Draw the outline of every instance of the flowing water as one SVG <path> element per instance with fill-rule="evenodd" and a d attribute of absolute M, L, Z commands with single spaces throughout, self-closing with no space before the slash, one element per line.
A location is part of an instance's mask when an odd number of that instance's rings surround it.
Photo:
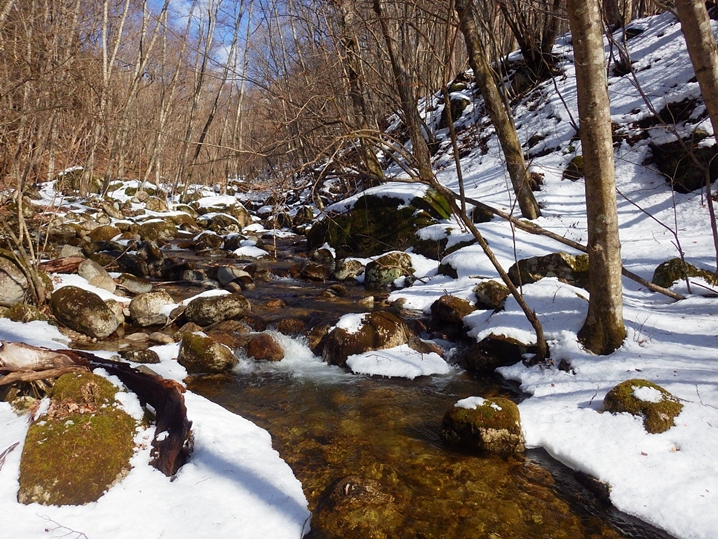
<path fill-rule="evenodd" d="M 666 534 L 611 508 L 582 487 L 568 470 L 541 451 L 529 451 L 525 455 L 507 458 L 466 454 L 441 445 L 439 434 L 442 416 L 457 400 L 471 395 L 521 397 L 498 379 L 478 381 L 457 369 L 450 374 L 411 381 L 354 375 L 321 362 L 300 340 L 277 335 L 288 352 L 281 363 L 258 363 L 245 359 L 231 375 L 196 377 L 189 381 L 189 388 L 270 431 L 274 446 L 301 481 L 313 515 L 308 539 L 377 538 L 507 539 L 512 538 L 669 538 Z M 256 311 L 271 322 L 286 316 L 298 316 L 314 324 L 336 319 L 345 312 L 363 310 L 355 300 L 366 293 L 361 287 L 351 288 L 344 299 L 328 299 L 320 296 L 330 283 L 305 283 L 282 277 L 246 293 Z M 281 309 L 265 307 L 267 298 L 280 298 L 287 304 Z M 273 270 L 283 275 L 287 265 Z"/>

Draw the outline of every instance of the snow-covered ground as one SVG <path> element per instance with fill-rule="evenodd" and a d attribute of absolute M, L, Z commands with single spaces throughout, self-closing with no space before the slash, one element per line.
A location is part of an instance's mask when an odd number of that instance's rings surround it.
<path fill-rule="evenodd" d="M 683 539 L 710 539 L 718 529 L 718 324 L 718 300 L 698 285 L 689 294 L 682 283 L 674 287 L 688 299 L 676 302 L 624 279 L 624 312 L 628 335 L 622 347 L 610 356 L 591 356 L 578 345 L 576 335 L 587 313 L 587 291 L 550 279 L 522 287 L 528 303 L 540 315 L 554 363 L 569 362 L 571 370 L 520 364 L 500 369 L 503 376 L 518 381 L 530 397 L 519 404 L 527 446 L 544 448 L 562 462 L 610 484 L 614 505 Z M 9 454 L 0 472 L 0 514 L 8 515 L 0 526 L 0 538 L 81 537 L 152 537 L 196 538 L 205 537 L 300 537 L 308 525 L 307 504 L 298 481 L 272 448 L 267 432 L 197 396 L 187 393 L 188 412 L 195 429 L 196 453 L 173 482 L 147 465 L 147 443 L 153 432 L 139 431 L 133 471 L 97 502 L 83 507 L 22 506 L 16 500 L 20 446 Z M 715 259 L 705 198 L 700 192 L 673 194 L 660 174 L 643 165 L 650 142 L 671 140 L 661 127 L 653 127 L 650 141 L 620 142 L 615 153 L 623 261 L 627 268 L 649 280 L 658 263 L 678 255 L 676 237 L 690 263 L 711 269 Z M 535 194 L 544 209 L 537 224 L 575 241 L 586 243 L 586 228 L 583 183 L 561 179 L 563 170 L 581 146 L 570 123 L 577 120 L 575 82 L 569 38 L 560 39 L 555 51 L 564 56 L 563 73 L 555 82 L 563 98 L 559 98 L 551 81 L 543 85 L 537 107 L 528 99 L 516 109 L 516 123 L 523 142 L 536 135 L 544 137 L 531 151 L 553 150 L 531 160 L 531 170 L 544 176 L 543 190 Z M 609 84 L 614 122 L 625 126 L 650 116 L 650 111 L 635 87 L 637 81 L 658 111 L 667 103 L 699 97 L 678 23 L 669 13 L 634 23 L 644 32 L 628 41 L 637 77 L 610 77 Z M 443 261 L 456 268 L 458 279 L 437 274 L 437 264 L 412 253 L 420 281 L 392 293 L 390 300 L 403 300 L 405 307 L 424 310 L 445 293 L 473 300 L 472 288 L 483 279 L 498 276 L 477 245 L 458 250 Z M 680 399 L 684 407 L 674 427 L 661 434 L 647 434 L 638 418 L 601 412 L 602 399 L 615 384 L 634 377 L 655 381 Z M 496 138 L 490 137 L 485 155 L 477 148 L 461 162 L 467 195 L 506 211 L 513 211 L 512 195 Z M 437 356 L 427 361 L 402 348 L 350 357 L 350 366 L 357 372 L 390 376 L 443 375 L 452 368 Z M 505 268 L 521 258 L 569 249 L 545 237 L 528 235 L 497 219 L 478 226 Z M 501 313 L 477 311 L 463 320 L 477 340 L 492 332 L 511 335 L 530 343 L 533 331 L 511 297 Z M 25 326 L 0 319 L 0 338 L 57 348 L 65 347 L 65 339 L 49 326 L 36 322 Z M 0 452 L 23 438 L 27 419 L 16 417 L 5 403 L 0 403 Z M 156 368 L 162 375 L 181 380 L 186 373 L 175 361 L 177 345 L 155 346 L 164 361 Z M 447 221 L 422 232 L 428 238 L 448 234 L 450 245 L 469 238 L 455 222 Z M 281 363 L 302 362 L 313 375 L 337 371 L 304 350 Z M 449 154 L 436 162 L 440 182 L 458 191 L 456 168 Z M 416 185 L 389 184 L 380 191 L 410 198 L 418 192 Z M 470 106 L 459 123 L 480 121 Z M 705 120 L 689 125 L 712 134 L 711 123 Z M 344 319 L 347 329 L 358 322 L 358 316 Z M 697 118 L 705 108 L 699 104 L 693 115 Z"/>

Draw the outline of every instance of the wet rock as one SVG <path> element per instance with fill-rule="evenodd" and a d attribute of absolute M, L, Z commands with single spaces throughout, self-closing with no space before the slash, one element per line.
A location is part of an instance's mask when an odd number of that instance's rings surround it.
<path fill-rule="evenodd" d="M 153 288 L 153 286 L 151 282 L 145 279 L 140 278 L 128 273 L 122 273 L 117 280 L 117 285 L 133 294 L 139 294 L 151 292 Z"/>
<path fill-rule="evenodd" d="M 262 281 L 267 282 L 271 281 L 272 277 L 271 272 L 265 267 L 255 263 L 253 263 L 248 265 L 244 268 L 252 277 L 256 281 Z"/>
<path fill-rule="evenodd" d="M 517 286 L 533 283 L 545 277 L 554 277 L 562 282 L 583 288 L 588 286 L 588 255 L 573 255 L 563 252 L 557 252 L 549 255 L 529 258 L 520 260 L 509 269 L 508 274 L 512 282 Z"/>
<path fill-rule="evenodd" d="M 116 283 L 106 270 L 99 264 L 93 260 L 88 259 L 82 262 L 78 267 L 78 275 L 87 280 L 89 284 L 108 291 L 114 293 L 116 289 Z"/>
<path fill-rule="evenodd" d="M 306 335 L 309 347 L 313 354 L 317 355 L 321 355 L 328 335 L 331 328 L 330 324 L 321 324 L 311 328 L 311 329 Z"/>
<path fill-rule="evenodd" d="M 295 336 L 300 334 L 306 329 L 307 325 L 303 320 L 296 318 L 284 318 L 278 322 L 277 326 L 277 330 L 281 333 L 285 335 L 291 336 Z"/>
<path fill-rule="evenodd" d="M 227 371 L 233 367 L 239 362 L 237 358 L 228 347 L 215 341 L 209 337 L 195 333 L 183 333 L 182 340 L 178 357 L 178 362 L 186 368 L 189 374 L 208 373 L 219 373 Z"/>
<path fill-rule="evenodd" d="M 129 305 L 129 310 L 130 316 L 134 324 L 141 327 L 145 327 L 155 325 L 164 325 L 167 321 L 167 316 L 161 313 L 162 309 L 167 306 L 175 303 L 171 296 L 164 290 L 155 291 L 139 294 L 133 298 Z"/>
<path fill-rule="evenodd" d="M 9 307 L 24 300 L 25 292 L 28 286 L 28 281 L 18 266 L 9 258 L 0 253 L 0 306 Z"/>
<path fill-rule="evenodd" d="M 649 433 L 659 433 L 664 432 L 675 425 L 675 417 L 683 410 L 683 404 L 679 402 L 677 398 L 659 385 L 643 379 L 632 379 L 620 383 L 608 392 L 603 402 L 603 410 L 612 413 L 619 413 L 626 412 L 642 418 L 645 430 Z"/>
<path fill-rule="evenodd" d="M 394 314 L 388 311 L 376 311 L 365 315 L 363 322 L 359 329 L 353 333 L 336 326 L 327 336 L 322 353 L 323 359 L 330 364 L 344 366 L 350 355 L 363 353 L 372 350 L 377 350 L 391 348 L 407 343 L 410 335 L 410 331 L 404 322 Z"/>
<path fill-rule="evenodd" d="M 397 279 L 408 274 L 413 273 L 411 258 L 407 253 L 397 251 L 385 254 L 374 260 L 368 263 L 365 269 L 365 286 L 381 287 L 388 286 Z"/>
<path fill-rule="evenodd" d="M 55 291 L 52 295 L 50 301 L 50 306 L 55 317 L 60 323 L 77 332 L 96 338 L 104 338 L 112 334 L 118 328 L 120 324 L 113 310 L 96 294 L 74 286 L 66 286 Z"/>
<path fill-rule="evenodd" d="M 503 307 L 505 300 L 510 294 L 509 288 L 503 284 L 493 280 L 486 280 L 478 284 L 473 291 L 477 299 L 475 305 L 477 309 L 496 310 Z"/>
<path fill-rule="evenodd" d="M 60 376 L 52 390 L 49 408 L 40 421 L 34 422 L 28 429 L 21 458 L 19 482 L 18 501 L 25 504 L 38 503 L 45 505 L 80 505 L 96 501 L 117 481 L 129 471 L 132 454 L 136 422 L 118 406 L 114 398 L 118 388 L 104 378 L 90 373 L 74 373 Z"/>
<path fill-rule="evenodd" d="M 241 285 L 241 280 L 245 280 L 248 282 L 253 282 L 251 275 L 243 269 L 235 266 L 219 266 L 217 269 L 217 279 L 222 286 L 225 286 L 231 282 L 239 279 Z"/>
<path fill-rule="evenodd" d="M 442 357 L 446 356 L 445 355 L 445 350 L 435 343 L 431 341 L 423 340 L 416 336 L 411 336 L 407 344 L 412 349 L 422 354 L 427 354 L 434 353 Z"/>
<path fill-rule="evenodd" d="M 280 298 L 274 298 L 272 299 L 268 299 L 265 303 L 265 307 L 271 309 L 282 309 L 287 307 L 287 302 Z"/>
<path fill-rule="evenodd" d="M 478 452 L 495 452 L 507 454 L 524 451 L 524 443 L 520 423 L 520 417 L 518 408 L 515 403 L 507 399 L 499 397 L 484 399 L 476 396 L 459 402 L 443 417 L 441 434 L 442 440 L 447 444 Z"/>
<path fill-rule="evenodd" d="M 348 291 L 346 287 L 340 284 L 333 284 L 323 291 L 321 295 L 323 297 L 336 298 L 341 297 L 345 297 L 348 295 Z"/>
<path fill-rule="evenodd" d="M 493 372 L 496 368 L 515 364 L 523 360 L 525 354 L 530 354 L 533 348 L 513 338 L 498 334 L 491 334 L 477 343 L 474 343 L 460 353 L 458 360 L 469 371 L 478 374 L 487 374 Z"/>
<path fill-rule="evenodd" d="M 316 249 L 310 253 L 310 258 L 312 261 L 322 265 L 329 269 L 330 273 L 335 271 L 336 267 L 336 260 L 334 250 L 326 246 L 323 246 L 317 249 Z"/>
<path fill-rule="evenodd" d="M 442 331 L 457 335 L 464 333 L 463 317 L 474 311 L 474 307 L 469 301 L 450 295 L 443 295 L 431 305 L 431 319 L 430 324 L 433 329 L 437 331 Z"/>
<path fill-rule="evenodd" d="M 146 277 L 150 275 L 150 268 L 147 262 L 135 254 L 129 253 L 125 253 L 117 259 L 117 264 L 122 271 L 138 277 Z"/>
<path fill-rule="evenodd" d="M 247 356 L 256 360 L 281 361 L 284 357 L 284 352 L 282 348 L 273 336 L 267 333 L 259 333 L 252 336 L 246 346 L 246 352 Z"/>
<path fill-rule="evenodd" d="M 678 282 L 687 278 L 702 278 L 711 285 L 718 285 L 718 274 L 697 267 L 689 263 L 685 263 L 679 258 L 674 258 L 661 263 L 655 270 L 651 281 L 655 284 L 665 288 L 669 288 Z"/>
<path fill-rule="evenodd" d="M 329 279 L 332 273 L 329 268 L 319 263 L 313 262 L 306 262 L 295 268 L 293 268 L 292 274 L 297 274 L 297 277 L 314 281 L 323 282 Z"/>
<path fill-rule="evenodd" d="M 377 480 L 355 474 L 347 476 L 332 483 L 323 494 L 312 518 L 317 529 L 322 530 L 322 537 L 329 539 L 343 539 L 349 537 L 401 537 L 400 531 L 404 519 L 396 507 L 394 497 L 386 491 L 385 487 Z"/>
<path fill-rule="evenodd" d="M 247 314 L 252 310 L 249 301 L 239 294 L 228 294 L 224 295 L 197 298 L 190 302 L 185 310 L 184 315 L 188 321 L 194 322 L 201 326 L 206 326 L 226 319 L 239 318 Z"/>
<path fill-rule="evenodd" d="M 345 259 L 338 264 L 334 274 L 334 278 L 340 281 L 343 281 L 349 279 L 354 279 L 358 276 L 364 273 L 364 265 L 359 260 L 353 259 Z"/>
<path fill-rule="evenodd" d="M 158 354 L 153 350 L 148 349 L 146 350 L 124 351 L 120 352 L 120 356 L 127 361 L 144 364 L 155 364 L 160 363 L 160 359 Z"/>
<path fill-rule="evenodd" d="M 234 251 L 238 249 L 242 246 L 242 242 L 248 238 L 240 234 L 236 233 L 225 235 L 224 240 L 224 249 L 227 251 Z"/>

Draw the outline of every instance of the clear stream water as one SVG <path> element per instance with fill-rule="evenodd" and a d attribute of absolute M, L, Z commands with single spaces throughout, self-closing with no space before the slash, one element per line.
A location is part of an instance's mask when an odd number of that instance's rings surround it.
<path fill-rule="evenodd" d="M 449 375 L 407 380 L 354 375 L 321 362 L 300 340 L 282 338 L 288 351 L 284 360 L 276 364 L 243 360 L 237 370 L 229 375 L 197 377 L 189 381 L 189 388 L 268 430 L 275 448 L 301 481 L 313 515 L 308 539 L 411 538 L 474 539 L 545 538 L 670 538 L 667 534 L 618 511 L 596 497 L 574 479 L 572 472 L 540 450 L 530 450 L 524 455 L 507 458 L 463 453 L 443 446 L 439 437 L 442 416 L 458 400 L 471 395 L 521 397 L 515 390 L 497 378 L 476 380 L 457 368 Z M 336 321 L 343 313 L 364 310 L 356 300 L 368 293 L 360 286 L 347 285 L 349 294 L 341 299 L 327 299 L 320 295 L 332 283 L 312 283 L 284 278 L 262 283 L 247 293 L 255 312 L 271 323 L 288 316 L 303 318 L 311 325 Z M 276 274 L 283 275 L 295 259 L 293 253 L 285 251 L 267 266 Z M 286 304 L 281 308 L 266 306 L 268 299 L 282 299 Z"/>

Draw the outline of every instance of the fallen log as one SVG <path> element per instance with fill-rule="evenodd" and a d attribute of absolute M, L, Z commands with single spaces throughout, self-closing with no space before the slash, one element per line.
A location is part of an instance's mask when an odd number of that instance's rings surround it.
<path fill-rule="evenodd" d="M 70 256 L 56 259 L 40 263 L 39 265 L 39 269 L 47 273 L 76 273 L 80 264 L 87 259 L 81 256 Z"/>
<path fill-rule="evenodd" d="M 29 345 L 25 343 L 19 342 L 0 341 L 0 371 L 12 372 L 19 371 L 40 371 L 48 369 L 55 369 L 76 366 L 75 362 L 71 357 L 64 353 Z"/>
<path fill-rule="evenodd" d="M 171 477 L 188 461 L 192 450 L 191 422 L 187 417 L 187 411 L 183 394 L 186 389 L 179 383 L 141 372 L 127 364 L 101 358 L 88 352 L 72 350 L 64 350 L 63 352 L 77 359 L 77 364 L 86 364 L 92 369 L 101 367 L 109 373 L 118 377 L 128 389 L 136 394 L 143 405 L 150 405 L 155 410 L 156 424 L 155 434 L 152 444 L 152 459 L 150 464 L 166 475 Z"/>
<path fill-rule="evenodd" d="M 150 464 L 168 476 L 174 475 L 189 458 L 192 448 L 191 423 L 188 419 L 184 398 L 184 387 L 179 383 L 141 372 L 127 364 L 105 359 L 88 352 L 76 350 L 63 350 L 55 351 L 22 343 L 0 341 L 0 370 L 11 373 L 0 378 L 0 386 L 17 381 L 28 381 L 60 376 L 65 373 L 85 369 L 102 368 L 122 381 L 128 389 L 136 394 L 143 405 L 149 405 L 155 412 L 156 424 L 155 434 L 152 444 L 152 459 Z"/>

